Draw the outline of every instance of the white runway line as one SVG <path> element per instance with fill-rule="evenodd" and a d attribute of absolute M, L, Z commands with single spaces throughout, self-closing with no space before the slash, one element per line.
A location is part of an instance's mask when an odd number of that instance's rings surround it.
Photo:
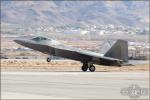
<path fill-rule="evenodd" d="M 73 71 L 73 73 L 71 72 L 67 73 L 69 72 L 65 73 L 67 72 L 1 72 L 1 75 L 78 75 L 78 73 L 74 73 Z"/>
<path fill-rule="evenodd" d="M 92 75 L 90 76 L 95 75 L 102 75 L 106 77 L 149 77 L 150 73 L 149 75 L 149 72 L 143 72 L 145 73 L 141 72 L 60 72 L 62 71 L 58 72 L 59 71 L 55 72 L 1 72 L 1 75 Z"/>
<path fill-rule="evenodd" d="M 57 97 L 49 96 L 38 95 L 32 94 L 22 93 L 18 93 L 6 92 L 2 92 L 1 96 L 2 94 L 2 97 L 0 98 L 5 99 L 16 99 L 20 98 L 21 100 L 21 98 L 26 99 L 50 99 L 48 98 L 55 99 L 72 99 L 70 98 Z"/>

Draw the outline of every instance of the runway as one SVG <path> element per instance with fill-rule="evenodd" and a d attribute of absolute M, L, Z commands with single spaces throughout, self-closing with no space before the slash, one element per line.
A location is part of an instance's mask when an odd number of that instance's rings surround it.
<path fill-rule="evenodd" d="M 120 92 L 122 88 L 126 88 L 133 84 L 135 84 L 141 87 L 142 88 L 149 88 L 149 72 L 92 72 L 42 72 L 1 72 L 1 93 L 2 99 L 132 99 L 128 96 L 123 96 Z M 144 99 L 148 99 L 150 95 L 146 95 L 138 97 Z"/>

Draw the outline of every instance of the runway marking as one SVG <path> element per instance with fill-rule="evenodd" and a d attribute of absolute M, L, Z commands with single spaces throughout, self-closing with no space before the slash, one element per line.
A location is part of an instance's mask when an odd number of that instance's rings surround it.
<path fill-rule="evenodd" d="M 14 92 L 16 93 L 12 92 L 2 92 L 1 97 L 2 95 L 1 99 L 23 99 L 21 98 L 26 99 L 50 99 L 48 98 L 55 99 L 71 99 L 71 98 L 57 97 L 52 96 L 48 96 L 33 94 L 24 93 L 20 93 Z"/>
<path fill-rule="evenodd" d="M 144 77 L 149 78 L 149 72 L 1 72 L 1 75 L 27 75 L 25 76 L 32 75 L 36 75 L 36 76 L 40 75 L 44 76 L 42 75 L 77 75 L 75 76 L 86 75 L 87 76 L 88 75 L 92 76 L 93 75 L 101 75 L 99 76 L 103 75 L 103 77 L 129 77 L 127 78 L 134 77 L 139 77 L 137 78 L 142 77 L 143 78 Z"/>
<path fill-rule="evenodd" d="M 78 75 L 78 73 L 73 73 L 59 72 L 1 72 L 1 75 Z"/>

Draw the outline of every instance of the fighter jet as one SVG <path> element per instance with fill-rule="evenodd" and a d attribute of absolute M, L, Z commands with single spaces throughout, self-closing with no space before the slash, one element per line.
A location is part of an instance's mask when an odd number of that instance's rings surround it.
<path fill-rule="evenodd" d="M 108 45 L 106 49 L 105 47 L 103 50 L 103 54 L 90 51 L 84 50 L 78 48 L 72 47 L 65 45 L 64 45 L 57 41 L 53 39 L 52 39 L 45 37 L 39 36 L 37 37 L 36 37 L 28 39 L 19 39 L 13 40 L 17 43 L 21 45 L 35 50 L 49 55 L 49 57 L 47 57 L 47 62 L 50 62 L 51 60 L 51 55 L 53 56 L 57 56 L 65 58 L 74 60 L 79 61 L 84 65 L 81 66 L 81 70 L 85 72 L 85 71 L 90 70 L 88 71 L 94 72 L 96 68 L 95 68 L 94 64 L 110 66 L 122 66 L 123 63 L 128 62 L 128 42 L 124 40 L 118 40 L 112 43 L 113 42 L 106 44 Z"/>

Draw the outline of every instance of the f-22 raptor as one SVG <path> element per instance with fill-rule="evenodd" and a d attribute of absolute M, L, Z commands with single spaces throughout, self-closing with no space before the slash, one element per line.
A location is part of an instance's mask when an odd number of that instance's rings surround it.
<path fill-rule="evenodd" d="M 51 59 L 50 55 L 57 56 L 65 58 L 74 60 L 79 61 L 83 64 L 81 68 L 81 70 L 85 72 L 86 71 L 89 69 L 89 71 L 94 72 L 96 68 L 95 67 L 93 64 L 103 65 L 110 66 L 119 66 L 119 67 L 123 65 L 123 63 L 128 62 L 128 42 L 124 40 L 117 40 L 110 45 L 105 49 L 104 50 L 103 54 L 98 53 L 90 51 L 84 50 L 77 48 L 64 45 L 59 42 L 55 40 L 44 37 L 39 36 L 37 37 L 36 37 L 28 39 L 19 39 L 13 40 L 17 43 L 24 46 L 41 52 L 44 53 L 48 54 L 50 56 L 47 58 L 47 62 L 50 62 L 51 60 Z"/>

